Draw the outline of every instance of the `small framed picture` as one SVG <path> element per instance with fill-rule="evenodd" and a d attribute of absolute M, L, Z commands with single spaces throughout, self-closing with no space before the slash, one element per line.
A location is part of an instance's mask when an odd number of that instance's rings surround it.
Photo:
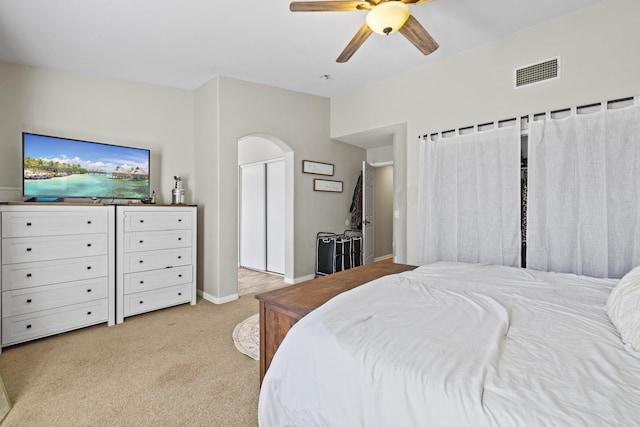
<path fill-rule="evenodd" d="M 335 192 L 343 192 L 343 182 L 341 181 L 314 179 L 314 191 Z"/>
<path fill-rule="evenodd" d="M 323 175 L 334 176 L 334 165 L 326 163 L 304 160 L 303 161 L 303 166 L 302 171 L 305 173 Z"/>

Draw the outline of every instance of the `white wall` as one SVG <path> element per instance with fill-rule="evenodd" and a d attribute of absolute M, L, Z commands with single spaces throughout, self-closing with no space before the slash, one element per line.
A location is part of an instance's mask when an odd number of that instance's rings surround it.
<path fill-rule="evenodd" d="M 170 203 L 174 175 L 184 176 L 187 202 L 193 201 L 193 117 L 194 113 L 193 92 L 43 69 L 0 63 L 0 188 L 6 199 L 19 200 L 21 195 L 22 151 L 21 133 L 25 131 L 56 136 L 151 149 L 151 189 L 155 191 L 159 201 Z"/>
<path fill-rule="evenodd" d="M 406 234 L 394 232 L 394 236 L 407 236 L 396 249 L 396 258 L 401 262 L 416 263 L 416 246 L 418 151 L 417 137 L 423 134 L 550 110 L 640 94 L 640 55 L 634 55 L 640 35 L 640 3 L 636 0 L 604 0 L 598 4 L 451 57 L 440 60 L 358 91 L 331 100 L 331 137 L 338 138 L 398 123 L 406 123 L 406 136 L 399 135 L 394 142 L 396 195 L 394 201 L 397 215 L 406 220 Z M 513 89 L 513 72 L 515 68 L 551 58 L 561 56 L 561 79 L 518 89 Z M 379 105 L 395 105 L 381 117 L 377 112 Z M 406 181 L 406 193 L 399 179 Z M 406 169 L 398 162 L 406 162 Z M 351 111 L 359 111 L 355 117 Z M 406 257 L 401 256 L 406 249 Z"/>

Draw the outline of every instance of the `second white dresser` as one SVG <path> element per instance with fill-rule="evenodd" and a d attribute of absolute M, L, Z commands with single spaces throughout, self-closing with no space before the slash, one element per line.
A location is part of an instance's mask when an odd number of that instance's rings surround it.
<path fill-rule="evenodd" d="M 194 306 L 196 302 L 196 244 L 197 210 L 195 206 L 178 205 L 174 206 L 142 205 L 116 206 L 116 323 L 122 323 L 125 317 L 180 304 L 189 303 Z"/>

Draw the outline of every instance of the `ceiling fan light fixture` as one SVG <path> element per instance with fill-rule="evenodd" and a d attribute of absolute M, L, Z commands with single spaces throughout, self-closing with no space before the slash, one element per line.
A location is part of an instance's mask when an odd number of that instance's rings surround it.
<path fill-rule="evenodd" d="M 369 11 L 366 17 L 366 23 L 369 28 L 377 34 L 388 35 L 397 31 L 402 27 L 409 17 L 410 14 L 408 6 L 403 2 L 395 0 L 391 0 L 378 4 Z"/>

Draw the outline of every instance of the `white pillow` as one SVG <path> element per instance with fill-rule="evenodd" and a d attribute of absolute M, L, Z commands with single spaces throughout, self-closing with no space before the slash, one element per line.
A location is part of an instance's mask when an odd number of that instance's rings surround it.
<path fill-rule="evenodd" d="M 608 298 L 607 305 L 607 312 L 611 320 L 621 336 L 622 340 L 626 346 L 635 352 L 640 352 L 640 265 L 626 274 L 620 281 L 612 291 Z"/>

